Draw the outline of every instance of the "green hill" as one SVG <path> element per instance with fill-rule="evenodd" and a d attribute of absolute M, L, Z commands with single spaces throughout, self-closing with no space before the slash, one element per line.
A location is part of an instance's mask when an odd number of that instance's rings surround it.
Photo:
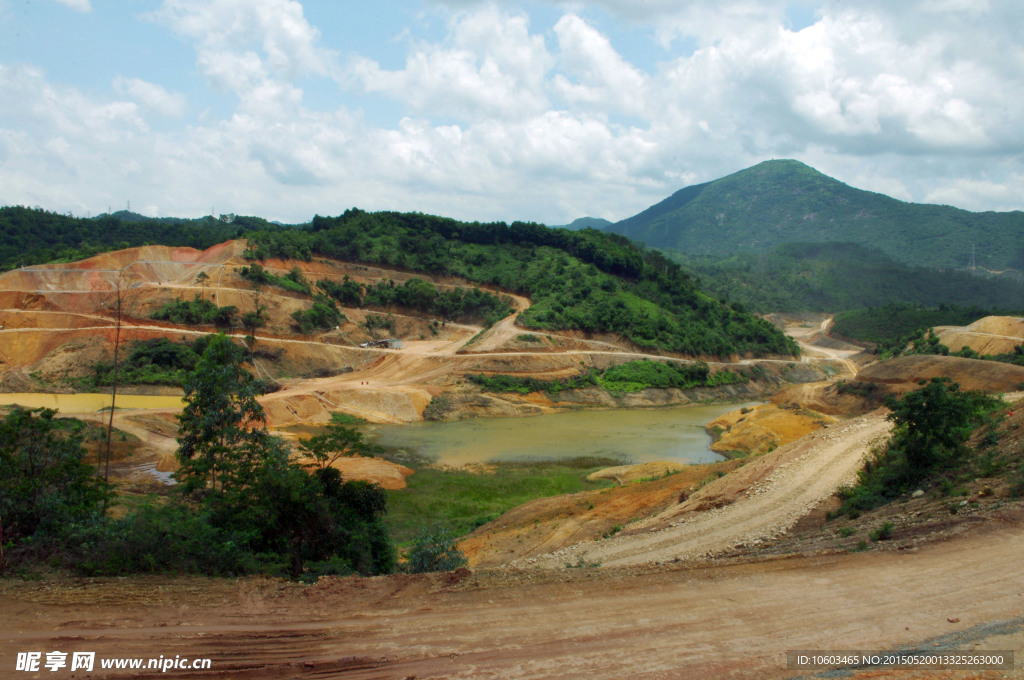
<path fill-rule="evenodd" d="M 765 253 L 743 252 L 728 256 L 689 256 L 678 251 L 665 251 L 676 261 L 699 276 L 704 289 L 716 297 L 741 303 L 747 308 L 758 313 L 780 312 L 833 311 L 906 303 L 931 307 L 942 305 L 989 308 L 1016 309 L 1024 302 L 1024 284 L 1004 278 L 987 278 L 963 272 L 946 272 L 910 266 L 896 262 L 879 251 L 850 243 L 791 243 L 777 246 Z"/>
<path fill-rule="evenodd" d="M 970 263 L 973 246 L 977 265 L 993 271 L 1024 270 L 1024 211 L 974 213 L 947 206 L 906 203 L 881 194 L 855 189 L 795 160 L 770 160 L 715 181 L 687 187 L 637 215 L 612 225 L 608 230 L 657 248 L 675 248 L 689 255 L 726 255 L 738 252 L 763 252 L 786 242 L 850 242 L 877 249 L 897 261 L 920 267 L 963 269 Z"/>
<path fill-rule="evenodd" d="M 315 216 L 309 228 L 247 232 L 252 259 L 280 256 L 308 259 L 317 254 L 348 261 L 385 264 L 410 270 L 452 275 L 529 296 L 534 304 L 517 319 L 526 328 L 616 333 L 647 350 L 663 350 L 694 356 L 798 354 L 797 346 L 768 322 L 724 304 L 700 291 L 695 279 L 659 253 L 642 249 L 623 237 L 592 230 L 551 229 L 535 223 L 470 223 L 416 213 L 368 212 L 353 209 L 335 218 Z"/>
<path fill-rule="evenodd" d="M 383 264 L 418 272 L 450 274 L 530 296 L 534 303 L 518 320 L 527 328 L 617 333 L 642 348 L 698 356 L 798 354 L 797 346 L 768 322 L 724 304 L 699 290 L 696 280 L 659 253 L 642 249 L 621 236 L 590 230 L 551 229 L 534 223 L 469 223 L 417 213 L 367 213 L 355 208 L 338 217 L 315 217 L 310 224 L 296 227 L 277 226 L 257 217 L 235 217 L 230 221 L 212 219 L 171 221 L 126 214 L 92 220 L 15 207 L 0 209 L 0 267 L 7 268 L 62 259 L 77 259 L 105 251 L 145 244 L 204 247 L 232 238 L 247 238 L 251 260 L 275 256 L 309 260 L 316 254 L 351 261 Z"/>
<path fill-rule="evenodd" d="M 550 225 L 551 229 L 563 228 L 571 230 L 577 230 L 586 228 L 590 228 L 600 230 L 605 230 L 613 224 L 611 221 L 602 218 L 586 217 L 581 217 L 566 225 Z"/>
<path fill-rule="evenodd" d="M 151 218 L 123 211 L 87 219 L 36 209 L 11 206 L 0 208 L 0 272 L 26 265 L 58 261 L 72 261 L 86 258 L 101 252 L 151 244 L 193 247 L 203 249 L 241 235 L 248 229 L 269 227 L 268 223 L 260 218 L 240 217 L 228 222 L 209 217 L 194 220 L 178 218 Z"/>

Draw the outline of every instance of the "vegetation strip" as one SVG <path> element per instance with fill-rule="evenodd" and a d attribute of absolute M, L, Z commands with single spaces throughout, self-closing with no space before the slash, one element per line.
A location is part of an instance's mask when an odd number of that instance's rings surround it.
<path fill-rule="evenodd" d="M 597 386 L 613 393 L 629 393 L 651 388 L 673 388 L 685 390 L 695 387 L 715 386 L 748 382 L 752 376 L 742 371 L 737 373 L 727 369 L 711 375 L 708 365 L 703 362 L 684 363 L 651 361 L 647 358 L 614 366 L 601 371 L 592 370 L 572 378 L 545 380 L 501 374 L 475 374 L 467 377 L 485 391 L 498 392 L 514 392 L 525 394 L 532 392 L 543 392 L 554 394 L 566 390 Z"/>

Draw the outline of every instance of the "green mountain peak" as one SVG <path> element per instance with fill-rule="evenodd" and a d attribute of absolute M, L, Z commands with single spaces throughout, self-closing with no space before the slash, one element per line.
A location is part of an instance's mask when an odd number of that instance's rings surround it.
<path fill-rule="evenodd" d="M 724 255 L 739 252 L 762 252 L 786 242 L 850 242 L 879 250 L 896 260 L 912 265 L 943 268 L 963 268 L 969 264 L 973 248 L 977 265 L 993 270 L 1024 269 L 1024 213 L 974 213 L 947 206 L 906 203 L 882 194 L 853 188 L 799 161 L 786 159 L 769 160 L 714 181 L 686 187 L 637 215 L 606 228 L 653 247 L 677 249 L 692 255 Z"/>

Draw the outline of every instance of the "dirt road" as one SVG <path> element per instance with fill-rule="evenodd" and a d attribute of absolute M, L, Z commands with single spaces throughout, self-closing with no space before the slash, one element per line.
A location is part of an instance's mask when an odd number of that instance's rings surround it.
<path fill-rule="evenodd" d="M 715 555 L 732 549 L 738 545 L 751 545 L 772 539 L 791 527 L 820 501 L 832 495 L 839 486 L 853 481 L 872 443 L 886 435 L 891 425 L 879 412 L 816 432 L 757 459 L 730 475 L 704 487 L 685 502 L 620 534 L 604 540 L 567 547 L 550 554 L 521 560 L 518 564 L 552 568 L 591 563 L 607 566 L 620 566 L 666 562 Z M 716 508 L 726 497 L 731 501 L 730 489 L 747 489 L 736 501 Z M 700 512 L 691 511 L 710 507 Z"/>
<path fill-rule="evenodd" d="M 144 579 L 81 580 L 62 584 L 8 581 L 0 583 L 0 666 L 4 677 L 68 677 L 67 673 L 12 673 L 17 651 L 95 651 L 99 657 L 210 657 L 213 675 L 168 672 L 158 677 L 402 679 L 457 678 L 517 680 L 531 678 L 778 678 L 799 675 L 785 669 L 786 649 L 891 649 L 900 646 L 952 649 L 1022 649 L 1024 590 L 1018 577 L 1024 537 L 1019 518 L 1010 518 L 1013 526 L 995 525 L 963 539 L 904 552 L 872 552 L 679 570 L 580 570 L 473 574 L 459 584 L 452 576 L 407 576 L 331 580 L 306 588 L 264 580 Z M 1006 675 L 885 674 L 876 671 L 864 677 L 1002 677 Z M 156 677 L 150 672 L 82 675 L 88 678 Z"/>

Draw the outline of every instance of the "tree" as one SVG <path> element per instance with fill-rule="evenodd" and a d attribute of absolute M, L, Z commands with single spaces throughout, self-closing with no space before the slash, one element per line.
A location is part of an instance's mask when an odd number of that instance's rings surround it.
<path fill-rule="evenodd" d="M 917 477 L 930 469 L 933 465 L 958 453 L 977 424 L 979 415 L 996 403 L 994 399 L 982 393 L 961 391 L 960 386 L 947 378 L 933 378 L 925 386 L 898 399 L 890 395 L 885 402 L 892 412 L 888 417 L 896 425 L 891 446 L 902 451 L 905 457 L 908 477 Z"/>
<path fill-rule="evenodd" d="M 201 299 L 205 299 L 205 288 L 210 277 L 205 271 L 200 271 L 195 280 L 196 283 L 202 285 L 202 292 Z"/>
<path fill-rule="evenodd" d="M 379 448 L 365 442 L 362 433 L 356 430 L 337 423 L 331 423 L 322 434 L 314 436 L 299 443 L 299 447 L 309 460 L 304 467 L 319 470 L 323 470 L 329 467 L 341 457 L 349 457 L 357 455 L 373 455 Z"/>
<path fill-rule="evenodd" d="M 221 332 L 212 339 L 184 385 L 186 406 L 179 418 L 180 425 L 178 458 L 181 465 L 176 477 L 187 493 L 195 493 L 207 488 L 212 491 L 222 491 L 245 481 L 265 447 L 267 438 L 264 410 L 255 398 L 260 394 L 259 382 L 242 366 L 242 350 Z"/>
<path fill-rule="evenodd" d="M 266 305 L 261 304 L 261 297 L 263 284 L 264 270 L 257 264 L 253 264 L 253 271 L 258 267 L 259 276 L 250 277 L 250 286 L 254 293 L 254 311 L 244 314 L 241 319 L 242 326 L 249 332 L 245 338 L 245 342 L 250 355 L 253 354 L 255 345 L 257 340 L 255 333 L 256 329 L 265 325 L 265 320 L 262 313 L 266 310 Z M 243 271 L 249 268 L 242 268 Z"/>
<path fill-rule="evenodd" d="M 287 556 L 291 576 L 301 576 L 308 561 L 319 562 L 317 573 L 382 573 L 394 570 L 394 548 L 380 520 L 386 508 L 386 494 L 378 485 L 342 481 L 339 471 L 328 466 L 339 455 L 367 449 L 360 435 L 338 426 L 302 445 L 315 462 L 313 474 L 291 460 L 289 448 L 282 440 L 267 433 L 263 409 L 256 400 L 258 382 L 242 366 L 243 352 L 221 333 L 213 338 L 185 385 L 185 407 L 180 417 L 179 456 L 181 467 L 176 475 L 186 493 L 208 509 L 212 526 L 246 538 L 248 551 L 263 556 Z"/>
<path fill-rule="evenodd" d="M 108 495 L 108 486 L 94 476 L 94 467 L 84 463 L 83 435 L 69 421 L 55 421 L 56 410 L 42 408 L 29 410 L 15 406 L 0 423 L 0 571 L 3 566 L 3 543 L 26 538 L 48 528 L 58 529 L 68 522 L 101 512 Z"/>
<path fill-rule="evenodd" d="M 129 266 L 119 271 L 112 293 L 109 297 L 109 305 L 106 300 L 101 304 L 113 313 L 116 320 L 113 359 L 111 403 L 105 450 L 104 477 L 105 482 L 109 482 L 109 466 L 111 454 L 112 436 L 112 428 L 116 407 L 116 395 L 120 377 L 119 352 L 123 318 L 130 317 L 139 298 L 141 284 L 130 271 Z"/>

